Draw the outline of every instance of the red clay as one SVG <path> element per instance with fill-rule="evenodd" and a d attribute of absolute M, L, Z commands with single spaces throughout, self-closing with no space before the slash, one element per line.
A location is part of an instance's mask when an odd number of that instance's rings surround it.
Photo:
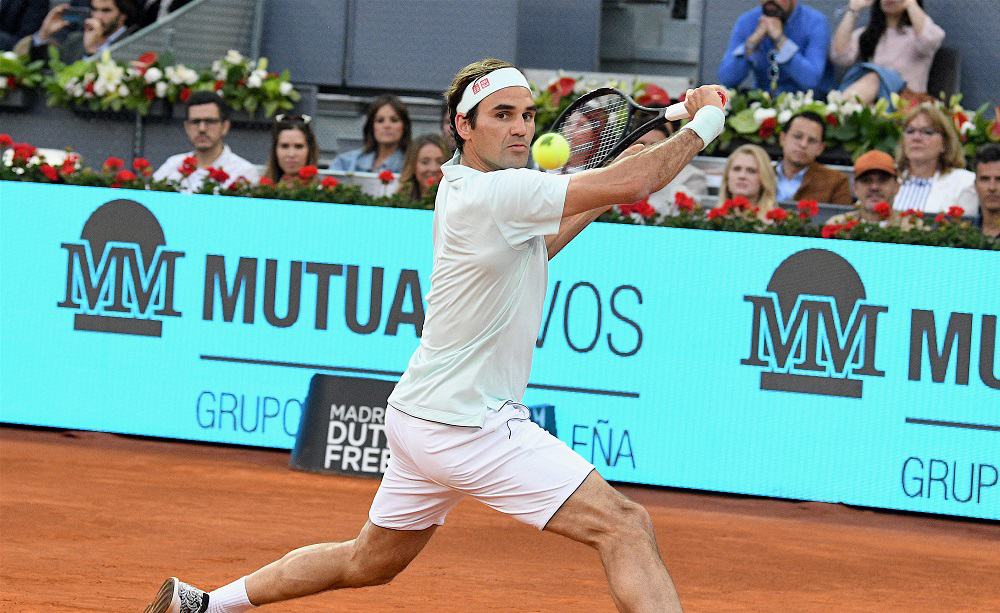
<path fill-rule="evenodd" d="M 138 611 L 166 576 L 174 574 L 203 587 L 213 587 L 254 569 L 293 548 L 315 542 L 351 538 L 364 521 L 377 481 L 301 473 L 287 469 L 288 453 L 129 438 L 105 434 L 0 428 L 0 611 Z M 620 488 L 651 512 L 664 555 L 688 611 L 1000 611 L 1000 528 L 993 524 L 861 510 L 835 505 L 790 502 L 630 487 Z M 598 557 L 587 547 L 531 529 L 471 501 L 462 503 L 412 566 L 389 586 L 323 594 L 272 608 L 277 611 L 596 611 L 613 611 Z"/>

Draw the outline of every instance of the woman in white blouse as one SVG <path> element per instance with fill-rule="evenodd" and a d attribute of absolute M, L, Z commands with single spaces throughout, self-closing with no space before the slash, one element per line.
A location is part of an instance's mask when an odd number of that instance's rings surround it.
<path fill-rule="evenodd" d="M 978 198 L 974 186 L 975 174 L 966 169 L 966 160 L 952 121 L 934 103 L 926 102 L 913 107 L 906 115 L 903 122 L 903 134 L 896 153 L 897 164 L 902 178 L 902 184 L 893 204 L 895 209 L 902 211 L 912 209 L 929 213 L 943 212 L 956 205 L 962 207 L 966 217 L 975 217 L 978 213 Z"/>

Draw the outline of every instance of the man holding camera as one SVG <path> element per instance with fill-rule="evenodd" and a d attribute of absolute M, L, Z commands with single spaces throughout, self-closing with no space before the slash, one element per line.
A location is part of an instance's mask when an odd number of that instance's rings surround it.
<path fill-rule="evenodd" d="M 61 61 L 68 64 L 83 58 L 98 55 L 113 44 L 128 35 L 137 23 L 137 9 L 134 0 L 90 0 L 89 9 L 63 4 L 54 7 L 47 15 L 36 33 L 21 40 L 14 49 L 19 54 L 29 54 L 34 59 L 47 59 L 49 45 L 54 45 L 58 48 Z"/>

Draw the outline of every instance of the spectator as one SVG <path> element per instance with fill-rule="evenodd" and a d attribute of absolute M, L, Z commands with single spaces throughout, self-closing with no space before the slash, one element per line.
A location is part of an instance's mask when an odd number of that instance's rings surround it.
<path fill-rule="evenodd" d="M 362 148 L 338 155 L 331 164 L 331 170 L 345 172 L 380 172 L 386 169 L 398 174 L 402 170 L 403 158 L 411 139 L 411 124 L 407 108 L 396 96 L 384 95 L 377 97 L 369 107 L 363 129 L 364 144 Z"/>
<path fill-rule="evenodd" d="M 775 93 L 811 90 L 822 96 L 833 86 L 832 67 L 826 62 L 830 40 L 830 28 L 826 17 L 819 11 L 796 0 L 761 0 L 761 7 L 755 8 L 741 15 L 734 26 L 727 49 L 717 71 L 722 85 L 736 88 L 752 70 L 754 87 Z"/>
<path fill-rule="evenodd" d="M 678 213 L 675 201 L 677 192 L 682 192 L 693 197 L 707 193 L 708 184 L 706 174 L 692 164 L 687 164 L 670 183 L 660 190 L 651 194 L 648 199 L 649 204 L 661 215 L 674 215 Z M 649 146 L 665 140 L 673 133 L 672 127 L 667 123 L 655 128 L 641 137 L 637 142 Z"/>
<path fill-rule="evenodd" d="M 878 98 L 891 99 L 891 93 L 900 93 L 905 89 L 920 94 L 926 93 L 928 77 L 932 61 L 945 36 L 945 32 L 923 10 L 923 0 L 851 0 L 834 35 L 830 56 L 833 63 L 840 66 L 851 66 L 845 74 L 840 86 L 847 99 L 859 98 L 863 104 L 869 104 Z M 859 12 L 870 5 L 871 14 L 867 28 L 855 28 Z"/>
<path fill-rule="evenodd" d="M 0 0 L 0 52 L 12 50 L 17 42 L 22 38 L 31 34 L 40 28 L 49 9 L 49 0 Z"/>
<path fill-rule="evenodd" d="M 719 205 L 732 198 L 745 197 L 752 206 L 758 207 L 757 217 L 766 221 L 766 213 L 777 207 L 776 194 L 776 179 L 769 156 L 764 149 L 756 145 L 747 144 L 739 147 L 730 154 L 726 163 L 720 188 Z"/>
<path fill-rule="evenodd" d="M 979 209 L 982 217 L 981 222 L 982 233 L 987 236 L 1000 238 L 1000 144 L 988 144 L 983 146 L 978 150 L 975 164 L 976 174 L 976 189 L 978 196 Z"/>
<path fill-rule="evenodd" d="M 193 151 L 172 156 L 154 173 L 154 179 L 177 181 L 181 192 L 198 192 L 209 173 L 209 168 L 223 171 L 228 177 L 226 185 L 241 178 L 256 184 L 259 175 L 254 165 L 232 152 L 224 140 L 230 129 L 228 105 L 215 93 L 203 91 L 192 94 L 188 101 L 184 126 L 188 139 L 194 147 Z"/>
<path fill-rule="evenodd" d="M 777 185 L 777 200 L 781 202 L 805 200 L 846 205 L 851 203 L 850 183 L 846 176 L 815 161 L 825 148 L 825 132 L 826 124 L 823 118 L 812 112 L 802 112 L 789 119 L 779 136 L 783 159 L 776 165 Z"/>
<path fill-rule="evenodd" d="M 874 150 L 863 154 L 854 162 L 854 188 L 856 199 L 854 211 L 834 216 L 827 221 L 825 225 L 842 225 L 852 220 L 876 223 L 883 227 L 898 226 L 907 229 L 917 226 L 919 219 L 914 216 L 903 217 L 896 211 L 892 210 L 892 204 L 899 189 L 898 177 L 893 158 L 885 152 Z"/>
<path fill-rule="evenodd" d="M 398 193 L 404 194 L 414 200 L 421 200 L 429 194 L 430 187 L 437 184 L 442 176 L 441 166 L 449 159 L 450 150 L 446 142 L 439 134 L 427 134 L 417 138 L 410 146 L 407 151 L 400 176 Z"/>
<path fill-rule="evenodd" d="M 139 27 L 144 28 L 167 16 L 168 14 L 177 10 L 190 2 L 192 0 L 140 0 L 140 6 Z"/>
<path fill-rule="evenodd" d="M 318 147 L 316 138 L 310 126 L 311 117 L 307 115 L 277 115 L 272 128 L 272 141 L 265 176 L 275 182 L 290 182 L 299 177 L 299 170 L 306 166 L 316 166 L 318 159 Z"/>
<path fill-rule="evenodd" d="M 454 151 L 456 148 L 454 135 L 452 131 L 451 117 L 446 100 L 442 105 L 440 121 L 441 135 L 445 142 L 449 148 L 448 151 Z"/>
<path fill-rule="evenodd" d="M 64 16 L 70 4 L 59 4 L 46 15 L 39 30 L 34 34 L 19 41 L 15 47 L 15 52 L 21 55 L 29 55 L 33 59 L 48 60 L 48 49 L 50 45 L 57 45 L 61 61 L 68 64 L 83 58 L 98 55 L 115 43 L 124 38 L 136 28 L 138 12 L 134 0 L 90 0 L 90 16 L 83 21 L 82 31 L 71 32 L 59 43 L 57 34 L 66 31 L 70 23 Z"/>
<path fill-rule="evenodd" d="M 903 123 L 903 136 L 897 148 L 897 164 L 902 176 L 902 186 L 894 204 L 897 210 L 915 209 L 927 213 L 945 212 L 950 206 L 956 205 L 963 208 L 967 217 L 977 215 L 978 205 L 975 190 L 975 174 L 965 169 L 966 161 L 952 121 L 933 103 L 926 102 L 915 106 L 905 115 Z"/>

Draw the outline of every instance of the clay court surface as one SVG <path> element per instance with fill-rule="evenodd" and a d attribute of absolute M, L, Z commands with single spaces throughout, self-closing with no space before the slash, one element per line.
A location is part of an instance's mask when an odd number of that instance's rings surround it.
<path fill-rule="evenodd" d="M 287 469 L 288 453 L 134 438 L 97 433 L 48 431 L 0 427 L 0 609 L 4 611 L 140 611 L 164 577 L 173 573 L 201 586 L 212 587 L 252 570 L 298 545 L 351 538 L 364 520 L 377 481 L 301 473 Z M 622 490 L 649 508 L 670 569 L 688 611 L 1000 611 L 1000 529 L 994 524 L 881 512 L 831 505 L 736 497 L 624 486 Z M 444 611 L 613 611 L 598 558 L 587 547 L 521 525 L 472 501 L 462 502 L 415 563 L 390 586 L 325 594 L 268 609 L 278 611 Z"/>

